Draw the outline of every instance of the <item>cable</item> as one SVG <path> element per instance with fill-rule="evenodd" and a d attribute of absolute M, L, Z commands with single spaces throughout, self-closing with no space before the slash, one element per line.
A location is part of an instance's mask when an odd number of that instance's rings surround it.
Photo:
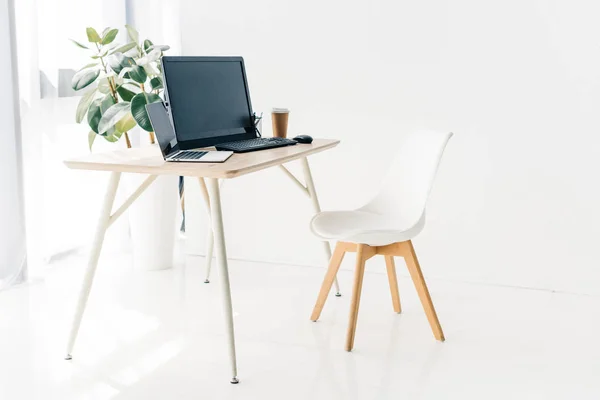
<path fill-rule="evenodd" d="M 258 132 L 258 137 L 262 137 L 262 133 L 260 131 L 258 127 L 259 123 L 261 122 L 263 117 L 263 113 L 261 112 L 260 116 L 257 117 L 255 112 L 254 114 L 253 112 L 253 121 L 257 134 Z"/>

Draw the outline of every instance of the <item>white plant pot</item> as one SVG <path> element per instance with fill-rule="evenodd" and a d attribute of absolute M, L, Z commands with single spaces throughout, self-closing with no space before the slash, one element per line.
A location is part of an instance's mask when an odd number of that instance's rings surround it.
<path fill-rule="evenodd" d="M 162 175 L 157 178 L 131 206 L 129 210 L 129 216 L 133 253 L 133 263 L 135 269 L 148 271 L 167 269 L 173 267 L 173 261 L 176 232 L 176 219 L 178 203 L 178 176 L 170 176 Z M 129 192 L 133 191 L 146 179 L 148 175 L 134 174 L 127 174 Z"/>

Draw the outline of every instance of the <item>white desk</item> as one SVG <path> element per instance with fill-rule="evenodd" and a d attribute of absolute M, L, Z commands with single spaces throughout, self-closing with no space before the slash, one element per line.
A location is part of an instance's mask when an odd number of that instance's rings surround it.
<path fill-rule="evenodd" d="M 213 164 L 164 162 L 157 146 L 122 150 L 107 153 L 91 154 L 84 157 L 65 161 L 66 166 L 73 169 L 110 171 L 111 175 L 103 203 L 76 309 L 66 349 L 66 359 L 70 360 L 94 277 L 106 230 L 152 183 L 158 175 L 172 175 L 198 177 L 201 189 L 209 210 L 215 242 L 217 264 L 222 274 L 222 294 L 228 332 L 232 377 L 231 382 L 238 383 L 232 305 L 219 185 L 219 179 L 230 179 L 271 167 L 277 166 L 310 198 L 315 213 L 320 212 L 320 207 L 307 156 L 333 148 L 340 142 L 336 140 L 315 139 L 311 144 L 299 144 L 292 146 L 234 155 L 226 162 Z M 113 212 L 113 204 L 121 176 L 123 172 L 149 174 L 148 178 Z M 294 160 L 300 160 L 303 166 L 304 184 L 293 175 L 283 164 Z M 323 242 L 327 262 L 331 257 L 331 252 L 328 242 Z M 339 293 L 336 280 L 336 288 Z"/>

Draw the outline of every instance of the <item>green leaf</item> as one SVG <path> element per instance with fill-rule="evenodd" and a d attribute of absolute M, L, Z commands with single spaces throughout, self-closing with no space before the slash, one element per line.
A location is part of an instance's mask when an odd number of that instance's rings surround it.
<path fill-rule="evenodd" d="M 80 124 L 88 110 L 90 105 L 94 98 L 96 93 L 96 89 L 94 89 L 83 95 L 78 104 L 76 111 L 76 122 Z"/>
<path fill-rule="evenodd" d="M 102 36 L 101 43 L 104 45 L 106 45 L 114 41 L 115 38 L 118 33 L 118 29 L 111 29 L 107 31 L 109 32 L 103 33 L 103 38 Z"/>
<path fill-rule="evenodd" d="M 117 88 L 117 92 L 124 101 L 131 102 L 132 98 L 137 94 L 132 91 L 129 90 L 122 85 L 118 87 Z"/>
<path fill-rule="evenodd" d="M 148 52 L 154 50 L 159 50 L 162 52 L 164 52 L 170 49 L 170 46 L 166 45 L 153 45 L 146 51 Z"/>
<path fill-rule="evenodd" d="M 147 74 L 143 67 L 137 65 L 132 67 L 130 71 L 128 71 L 130 78 L 139 83 L 142 84 L 146 81 L 147 77 Z"/>
<path fill-rule="evenodd" d="M 140 127 L 145 130 L 149 132 L 153 131 L 152 125 L 147 114 L 146 105 L 151 103 L 160 102 L 161 98 L 157 95 L 152 93 L 139 93 L 132 99 L 131 104 L 131 112 L 134 118 Z"/>
<path fill-rule="evenodd" d="M 130 25 L 126 24 L 125 26 L 127 30 L 129 38 L 134 42 L 137 44 L 139 41 L 139 34 L 135 28 L 134 28 Z"/>
<path fill-rule="evenodd" d="M 89 49 L 90 48 L 84 45 L 79 42 L 72 39 L 68 39 L 70 40 L 76 45 L 81 48 L 85 49 Z"/>
<path fill-rule="evenodd" d="M 125 67 L 119 72 L 118 77 L 118 78 L 122 79 L 126 77 L 124 76 L 133 68 L 131 67 Z M 128 74 L 127 76 L 128 78 L 126 79 L 130 79 Z"/>
<path fill-rule="evenodd" d="M 115 124 L 115 127 L 116 131 L 121 132 L 126 132 L 134 128 L 137 124 L 131 113 L 129 112 L 120 120 Z"/>
<path fill-rule="evenodd" d="M 98 124 L 101 118 L 102 113 L 101 109 L 101 105 L 102 99 L 95 99 L 90 105 L 87 113 L 87 117 L 88 123 L 93 132 L 98 133 Z"/>
<path fill-rule="evenodd" d="M 98 63 L 94 63 L 96 62 L 88 64 L 81 68 L 80 68 L 78 72 L 88 68 L 90 68 L 98 65 Z"/>
<path fill-rule="evenodd" d="M 115 105 L 115 101 L 111 94 L 107 94 L 102 101 L 101 106 L 101 110 L 102 116 L 114 103 Z M 107 132 L 100 134 L 103 136 L 111 135 L 115 132 L 115 128 L 114 127 L 110 127 Z"/>
<path fill-rule="evenodd" d="M 122 133 L 115 130 L 105 136 L 102 137 L 106 138 L 104 139 L 110 142 L 115 142 L 119 140 L 122 135 Z"/>
<path fill-rule="evenodd" d="M 152 90 L 156 90 L 164 88 L 162 80 L 160 77 L 155 77 L 150 80 L 150 85 Z"/>
<path fill-rule="evenodd" d="M 77 91 L 86 87 L 92 83 L 96 80 L 100 73 L 100 69 L 85 69 L 78 72 L 73 76 L 72 83 L 72 88 Z"/>
<path fill-rule="evenodd" d="M 101 110 L 102 114 L 109 108 L 116 103 L 114 98 L 113 98 L 111 94 L 107 94 L 102 100 L 101 106 Z"/>
<path fill-rule="evenodd" d="M 88 142 L 90 152 L 92 150 L 92 146 L 97 135 L 94 131 L 90 131 L 88 134 Z"/>
<path fill-rule="evenodd" d="M 108 129 L 112 127 L 123 118 L 126 114 L 130 113 L 130 102 L 121 102 L 113 105 L 104 112 L 98 125 L 98 133 L 102 134 L 109 130 Z"/>
<path fill-rule="evenodd" d="M 144 69 L 149 76 L 156 76 L 160 75 L 160 73 L 157 69 L 153 67 L 153 64 L 147 64 L 143 66 Z"/>
<path fill-rule="evenodd" d="M 89 108 L 87 113 L 88 123 L 90 127 L 94 132 L 98 133 L 98 125 L 102 117 L 102 115 L 109 107 L 115 103 L 115 102 L 110 94 L 101 99 L 97 99 L 93 100 Z"/>
<path fill-rule="evenodd" d="M 123 68 L 136 65 L 134 58 L 124 56 L 122 53 L 117 52 L 113 54 L 108 58 L 108 63 L 112 70 L 117 74 L 119 74 Z"/>
<path fill-rule="evenodd" d="M 89 42 L 96 43 L 101 42 L 101 37 L 100 37 L 95 29 L 91 27 L 87 27 L 89 28 L 86 28 L 86 31 L 88 39 Z"/>
<path fill-rule="evenodd" d="M 153 44 L 149 39 L 145 39 L 147 40 L 144 40 L 143 45 L 144 50 L 147 54 L 150 50 L 148 49 L 150 48 L 154 45 Z"/>
<path fill-rule="evenodd" d="M 136 60 L 137 65 L 146 65 L 151 63 L 160 59 L 162 53 L 160 52 L 161 51 L 156 49 L 149 52 L 149 53 L 142 57 Z"/>
<path fill-rule="evenodd" d="M 110 91 L 110 85 L 108 81 L 108 79 L 104 78 L 99 81 L 98 86 L 97 88 L 100 93 L 104 94 L 108 94 Z"/>
<path fill-rule="evenodd" d="M 125 53 L 130 50 L 136 47 L 138 45 L 134 42 L 131 42 L 116 48 L 111 52 L 111 54 L 118 53 Z"/>
<path fill-rule="evenodd" d="M 127 81 L 127 82 L 122 83 L 123 86 L 128 85 L 131 87 L 129 88 L 133 90 L 135 94 L 140 93 L 141 89 L 139 84 L 135 82 L 131 81 Z"/>

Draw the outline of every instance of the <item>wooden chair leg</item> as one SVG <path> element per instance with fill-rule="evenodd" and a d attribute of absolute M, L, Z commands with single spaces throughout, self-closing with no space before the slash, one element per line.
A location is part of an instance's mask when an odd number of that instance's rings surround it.
<path fill-rule="evenodd" d="M 399 293 L 398 288 L 396 269 L 394 260 L 393 256 L 389 255 L 385 255 L 385 260 L 392 301 L 394 312 L 401 313 L 401 306 Z"/>
<path fill-rule="evenodd" d="M 338 242 L 330 261 L 326 275 L 323 282 L 315 305 L 311 317 L 311 321 L 317 321 L 324 306 L 342 261 L 345 254 L 344 246 Z"/>
<path fill-rule="evenodd" d="M 366 245 L 358 243 L 357 248 L 356 263 L 350 312 L 348 328 L 347 327 L 346 351 L 351 351 L 353 347 L 358 316 L 362 286 L 364 276 L 365 264 L 366 260 L 365 253 L 365 249 Z"/>
<path fill-rule="evenodd" d="M 440 324 L 426 284 L 413 246 L 411 240 L 406 242 L 405 260 L 410 274 L 425 312 L 435 338 L 440 341 L 444 341 L 445 340 L 443 332 Z"/>

